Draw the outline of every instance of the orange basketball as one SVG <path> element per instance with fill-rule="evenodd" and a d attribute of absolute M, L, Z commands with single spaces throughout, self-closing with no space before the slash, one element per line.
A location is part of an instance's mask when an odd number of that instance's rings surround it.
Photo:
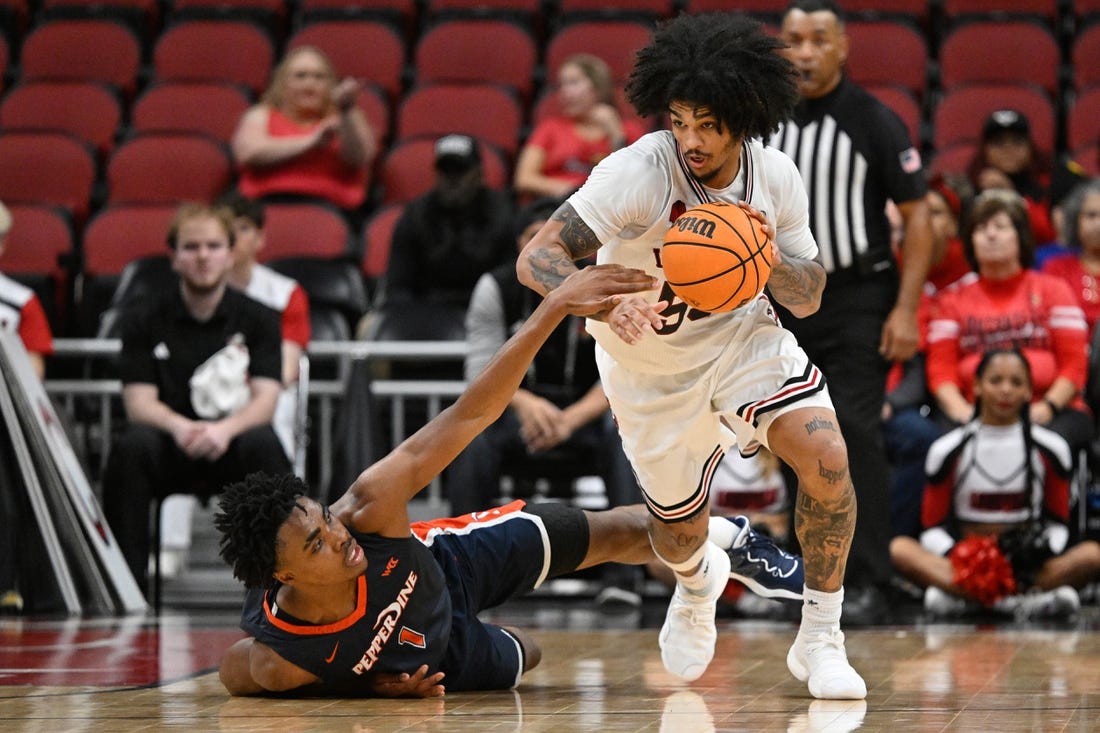
<path fill-rule="evenodd" d="M 772 251 L 762 224 L 737 205 L 720 202 L 710 202 L 691 208 L 677 218 L 665 236 L 661 251 L 661 261 L 665 278 L 677 296 L 693 307 L 707 312 L 725 312 L 743 306 L 757 297 L 764 288 L 772 268 Z"/>

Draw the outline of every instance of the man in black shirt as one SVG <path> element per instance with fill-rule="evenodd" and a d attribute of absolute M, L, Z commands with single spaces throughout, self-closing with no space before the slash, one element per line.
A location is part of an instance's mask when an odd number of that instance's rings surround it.
<path fill-rule="evenodd" d="M 145 589 L 149 544 L 149 507 L 153 498 L 188 492 L 207 498 L 253 471 L 288 472 L 291 468 L 270 423 L 281 386 L 281 343 L 279 314 L 226 286 L 232 260 L 233 232 L 231 212 L 188 203 L 178 210 L 167 233 L 173 268 L 179 277 L 179 285 L 141 308 L 124 314 L 121 327 L 123 345 L 119 369 L 128 424 L 113 442 L 103 480 L 104 514 L 139 585 Z"/>
<path fill-rule="evenodd" d="M 786 56 L 796 65 L 801 99 L 794 116 L 769 141 L 794 159 L 807 186 L 810 204 L 810 224 L 828 277 L 819 311 L 801 320 L 790 316 L 780 306 L 783 322 L 826 376 L 849 451 L 850 470 L 860 508 L 847 568 L 845 618 L 853 622 L 882 618 L 888 610 L 881 599 L 892 572 L 889 561 L 889 470 L 879 427 L 887 374 L 892 361 L 909 359 L 917 351 L 917 307 L 930 263 L 932 244 L 930 222 L 923 198 L 926 188 L 919 154 L 910 141 L 904 123 L 890 109 L 843 76 L 849 46 L 841 10 L 830 0 L 797 0 L 789 5 L 782 20 L 781 38 L 787 45 Z M 900 272 L 891 245 L 890 228 L 885 211 L 887 199 L 895 202 L 904 219 L 905 232 L 900 255 L 905 267 Z"/>

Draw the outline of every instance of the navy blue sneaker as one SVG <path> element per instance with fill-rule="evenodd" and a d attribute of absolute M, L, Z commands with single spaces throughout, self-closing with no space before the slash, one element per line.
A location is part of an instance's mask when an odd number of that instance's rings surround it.
<path fill-rule="evenodd" d="M 755 593 L 763 597 L 801 600 L 804 586 L 804 569 L 801 557 L 787 553 L 779 548 L 772 539 L 756 532 L 745 516 L 726 517 L 737 529 L 733 545 L 727 552 L 731 560 L 730 577 L 740 581 Z"/>

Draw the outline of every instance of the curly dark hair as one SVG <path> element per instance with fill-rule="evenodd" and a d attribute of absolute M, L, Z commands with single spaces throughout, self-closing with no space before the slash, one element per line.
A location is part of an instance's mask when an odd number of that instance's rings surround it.
<path fill-rule="evenodd" d="M 683 14 L 659 26 L 649 45 L 639 50 L 626 87 L 627 98 L 641 116 L 665 114 L 673 101 L 706 107 L 733 136 L 765 138 L 790 116 L 799 97 L 794 65 L 777 51 L 785 47 L 782 42 L 766 33 L 759 22 L 742 13 L 706 13 L 695 15 Z"/>
<path fill-rule="evenodd" d="M 219 555 L 233 570 L 233 574 L 249 588 L 265 587 L 270 584 L 275 571 L 278 531 L 302 498 L 310 495 L 306 484 L 293 474 L 274 475 L 256 472 L 246 476 L 244 480 L 226 486 L 219 498 L 219 511 L 214 518 L 215 525 L 221 534 Z"/>

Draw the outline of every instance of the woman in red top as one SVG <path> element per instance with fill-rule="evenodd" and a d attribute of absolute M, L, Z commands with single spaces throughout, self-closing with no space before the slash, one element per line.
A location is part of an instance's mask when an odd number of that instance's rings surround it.
<path fill-rule="evenodd" d="M 360 84 L 351 77 L 338 81 L 332 64 L 320 50 L 307 45 L 291 50 L 275 70 L 272 82 L 261 101 L 243 115 L 232 141 L 232 152 L 240 170 L 239 189 L 248 198 L 260 198 L 273 194 L 294 194 L 326 200 L 345 210 L 355 209 L 366 199 L 367 171 L 377 152 L 374 135 L 361 109 L 356 104 Z"/>
<path fill-rule="evenodd" d="M 613 80 L 609 66 L 598 57 L 588 54 L 576 54 L 566 59 L 559 68 L 557 100 L 559 111 L 538 123 L 520 152 L 516 167 L 514 183 L 517 193 L 526 198 L 549 196 L 562 199 L 584 183 L 594 166 L 612 152 L 633 142 L 646 132 L 636 120 L 623 119 L 615 104 Z"/>
<path fill-rule="evenodd" d="M 995 189 L 977 197 L 963 233 L 964 250 L 978 276 L 942 291 L 934 298 L 927 336 L 927 384 L 943 414 L 958 425 L 968 422 L 974 414 L 974 373 L 984 351 L 1016 347 L 1027 357 L 1033 380 L 1034 392 L 1029 411 L 1030 420 L 1060 433 L 1074 449 L 1088 445 L 1092 433 L 1091 420 L 1081 396 L 1086 379 L 1088 338 L 1084 315 L 1069 287 L 1058 278 L 1029 269 L 1033 261 L 1034 245 L 1026 207 L 1019 194 Z"/>
<path fill-rule="evenodd" d="M 1095 330 L 1095 325 L 1100 319 L 1100 179 L 1092 179 L 1076 187 L 1063 204 L 1066 244 L 1075 251 L 1053 257 L 1043 262 L 1042 271 L 1065 280 L 1077 297 L 1086 317 L 1090 334 Z"/>

